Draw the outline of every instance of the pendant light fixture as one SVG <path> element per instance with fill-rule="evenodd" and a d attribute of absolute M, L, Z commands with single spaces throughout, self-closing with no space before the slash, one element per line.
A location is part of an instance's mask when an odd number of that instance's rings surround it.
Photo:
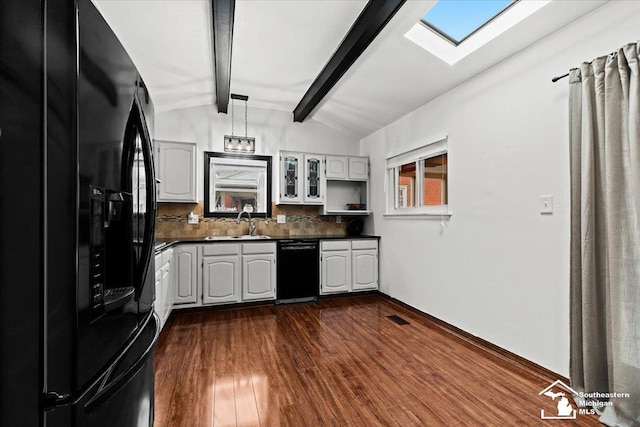
<path fill-rule="evenodd" d="M 247 104 L 248 96 L 243 95 L 231 94 L 231 108 L 232 124 L 231 135 L 224 135 L 224 151 L 243 154 L 251 154 L 255 153 L 255 137 L 247 137 L 248 121 Z M 235 100 L 240 100 L 245 102 L 245 136 L 236 136 L 234 131 L 235 119 Z"/>

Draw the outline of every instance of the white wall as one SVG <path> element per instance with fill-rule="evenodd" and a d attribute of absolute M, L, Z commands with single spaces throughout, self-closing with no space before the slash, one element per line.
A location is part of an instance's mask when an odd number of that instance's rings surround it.
<path fill-rule="evenodd" d="M 311 119 L 301 123 L 294 123 L 292 113 L 288 112 L 248 108 L 248 136 L 256 138 L 256 154 L 273 156 L 272 170 L 276 171 L 278 167 L 277 152 L 282 150 L 353 155 L 359 155 L 359 144 L 356 138 L 339 132 Z M 156 114 L 154 139 L 161 140 L 197 142 L 198 148 L 197 173 L 198 199 L 203 200 L 204 189 L 203 182 L 204 178 L 203 169 L 203 151 L 213 151 L 222 152 L 224 148 L 223 139 L 225 134 L 231 134 L 231 105 L 229 105 L 229 114 L 218 114 L 216 106 L 204 106 L 175 110 Z M 237 103 L 235 108 L 235 121 L 234 134 L 245 135 L 244 103 Z M 276 185 L 275 178 L 272 185 Z"/>
<path fill-rule="evenodd" d="M 606 54 L 639 37 L 640 2 L 613 1 L 491 69 L 362 140 L 361 154 L 371 156 L 373 218 L 367 222 L 368 232 L 381 235 L 381 285 L 384 292 L 404 302 L 563 375 L 569 374 L 569 206 L 568 78 L 552 84 L 551 77 L 565 73 L 582 62 Z M 449 133 L 450 187 L 450 209 L 454 214 L 443 229 L 439 220 L 402 220 L 385 218 L 384 171 L 386 154 L 445 131 Z M 553 194 L 555 212 L 551 215 L 540 215 L 539 196 Z"/>

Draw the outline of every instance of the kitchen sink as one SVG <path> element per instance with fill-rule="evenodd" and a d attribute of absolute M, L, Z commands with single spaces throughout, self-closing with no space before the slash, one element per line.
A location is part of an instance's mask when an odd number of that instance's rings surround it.
<path fill-rule="evenodd" d="M 205 238 L 205 240 L 211 241 L 215 241 L 244 240 L 258 240 L 271 239 L 271 236 L 261 235 L 243 235 L 241 236 L 210 236 Z"/>

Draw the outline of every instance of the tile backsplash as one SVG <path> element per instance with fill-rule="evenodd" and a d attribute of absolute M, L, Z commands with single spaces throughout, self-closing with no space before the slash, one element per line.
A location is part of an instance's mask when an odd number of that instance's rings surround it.
<path fill-rule="evenodd" d="M 198 203 L 158 203 L 158 208 L 155 237 L 159 239 L 202 238 L 209 236 L 241 235 L 248 234 L 248 222 L 245 216 L 238 226 L 234 218 L 204 218 L 203 213 L 203 201 Z M 322 216 L 318 214 L 320 208 L 316 206 L 276 205 L 272 203 L 272 218 L 255 218 L 256 234 L 276 236 L 295 236 L 316 235 L 337 236 L 346 235 L 346 225 L 348 218 L 343 218 L 343 223 L 336 223 L 336 216 Z M 187 224 L 189 212 L 199 215 L 199 224 Z M 278 224 L 276 220 L 276 215 L 286 215 L 286 223 Z"/>

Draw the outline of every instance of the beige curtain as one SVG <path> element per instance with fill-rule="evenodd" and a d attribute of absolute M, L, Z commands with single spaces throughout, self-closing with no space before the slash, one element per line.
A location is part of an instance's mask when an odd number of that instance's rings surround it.
<path fill-rule="evenodd" d="M 607 425 L 640 426 L 640 71 L 638 62 L 639 44 L 628 44 L 612 54 L 581 65 L 570 72 L 571 208 L 571 350 L 570 371 L 572 387 L 580 392 L 628 393 L 629 397 L 599 398 L 605 404 L 611 401 L 612 406 L 604 406 L 600 421 Z"/>

